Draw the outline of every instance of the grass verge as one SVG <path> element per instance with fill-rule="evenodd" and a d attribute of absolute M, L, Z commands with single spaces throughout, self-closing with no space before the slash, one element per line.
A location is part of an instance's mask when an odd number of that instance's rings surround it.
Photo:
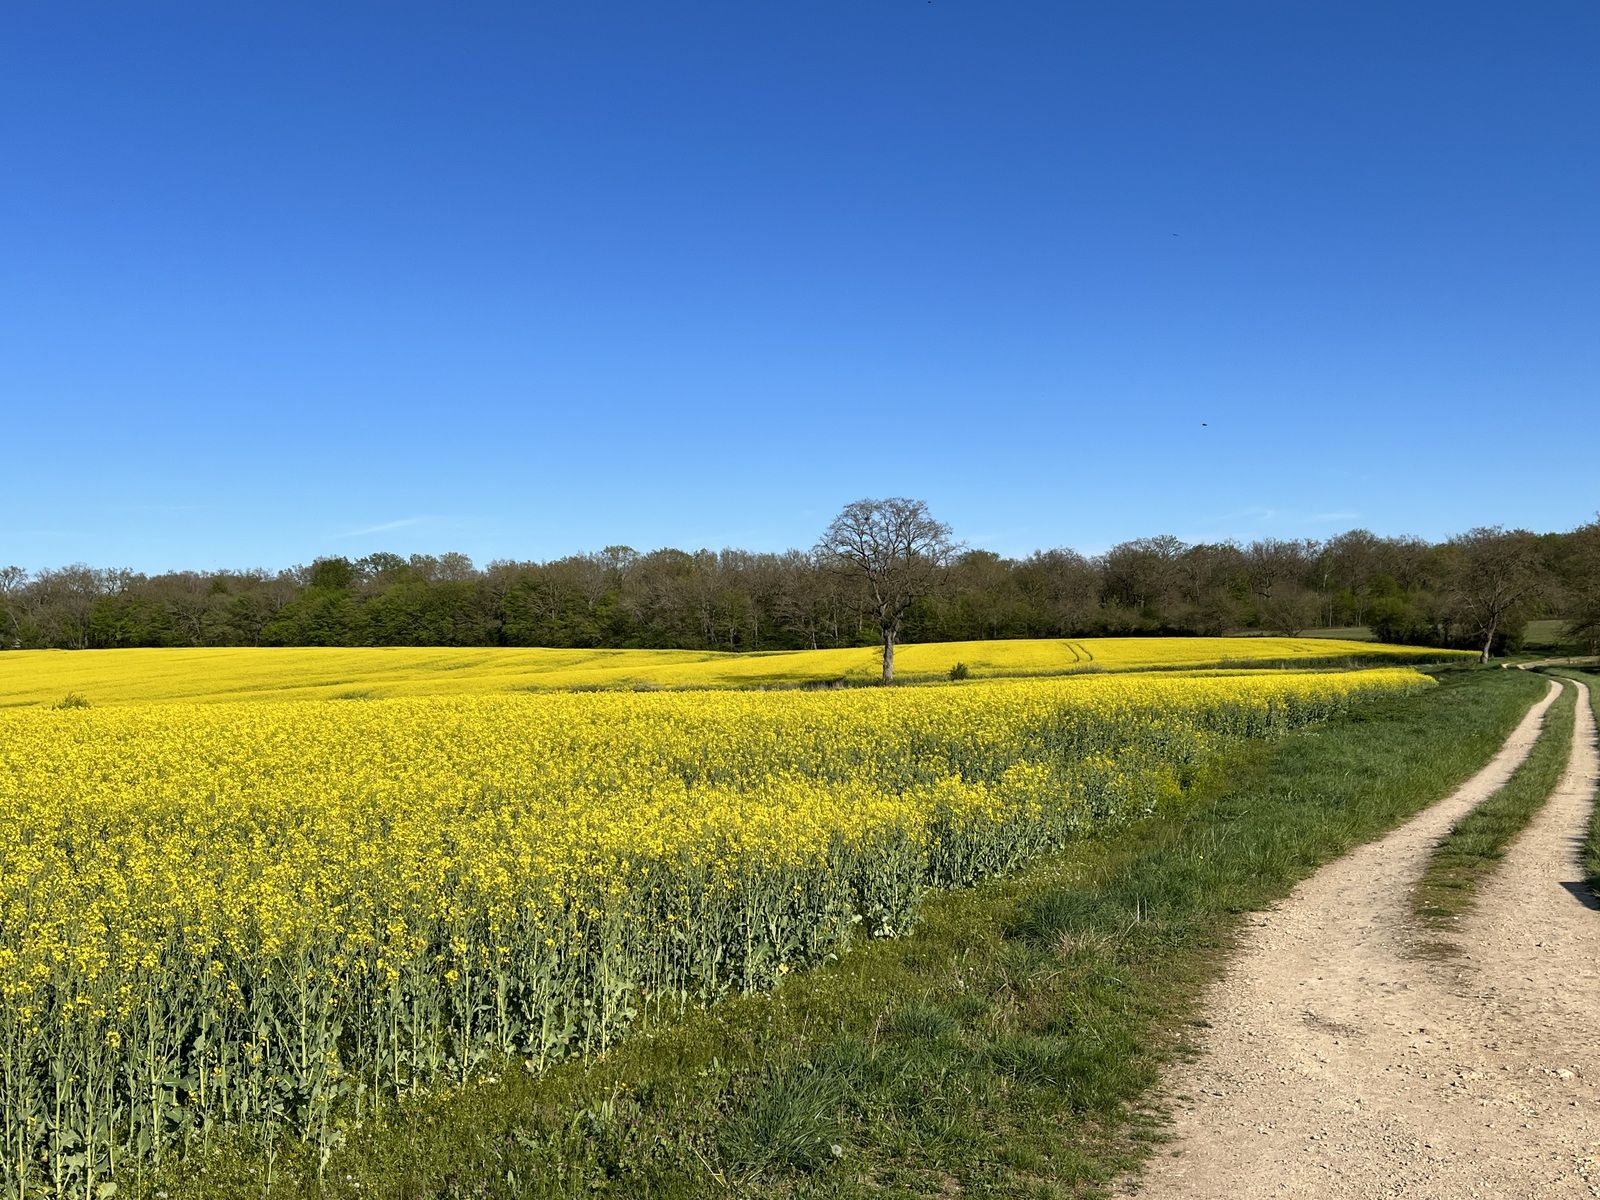
<path fill-rule="evenodd" d="M 943 1196 L 1088 1197 L 1144 1158 L 1160 1126 L 1142 1105 L 1225 958 L 1241 914 L 1271 902 L 1316 868 L 1442 797 L 1490 758 L 1545 682 L 1523 672 L 1456 670 L 1427 694 L 1375 705 L 1317 729 L 1245 747 L 1213 766 L 1178 807 L 1112 840 L 1085 843 L 1004 880 L 929 899 L 920 925 L 904 938 L 858 946 L 833 964 L 791 978 L 775 994 L 737 999 L 635 1035 L 609 1056 L 532 1075 L 517 1067 L 464 1091 L 418 1099 L 393 1123 L 355 1130 L 324 1165 L 287 1151 L 274 1163 L 239 1146 L 198 1156 L 122 1192 L 182 1200 L 234 1197 L 547 1198 L 604 1195 L 676 1200 L 733 1196 L 824 1198 Z"/>
<path fill-rule="evenodd" d="M 1546 712 L 1545 721 L 1532 751 L 1500 789 L 1461 818 L 1435 848 L 1427 868 L 1413 891 L 1413 908 L 1429 925 L 1447 928 L 1473 905 L 1479 884 L 1493 872 L 1513 840 L 1524 829 L 1553 793 L 1567 765 L 1575 721 L 1576 688 L 1563 686 L 1562 693 Z"/>

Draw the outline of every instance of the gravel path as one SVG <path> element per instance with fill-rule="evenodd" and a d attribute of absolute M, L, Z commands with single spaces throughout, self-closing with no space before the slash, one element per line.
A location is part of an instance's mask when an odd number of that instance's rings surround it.
<path fill-rule="evenodd" d="M 1454 794 L 1391 834 L 1329 865 L 1255 920 L 1229 970 L 1212 995 L 1196 1058 L 1169 1081 L 1178 1098 L 1171 1143 L 1159 1149 L 1144 1174 L 1126 1182 L 1119 1194 L 1149 1198 L 1365 1197 L 1491 1198 L 1600 1197 L 1600 919 L 1582 881 L 1578 854 L 1598 776 L 1594 724 L 1581 686 L 1576 737 L 1562 786 L 1510 850 L 1456 935 L 1463 955 L 1448 959 L 1420 955 L 1409 893 L 1435 844 L 1461 815 L 1494 791 L 1526 756 L 1558 688 L 1554 683 L 1489 765 Z"/>

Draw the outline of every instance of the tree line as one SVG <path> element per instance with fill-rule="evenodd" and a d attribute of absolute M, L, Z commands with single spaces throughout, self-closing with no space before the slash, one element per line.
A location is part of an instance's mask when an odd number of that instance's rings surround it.
<path fill-rule="evenodd" d="M 332 556 L 283 570 L 174 571 L 151 575 L 79 564 L 47 569 L 0 568 L 0 646 L 7 649 L 294 645 L 392 645 L 671 648 L 744 651 L 872 645 L 883 641 L 883 604 L 870 579 L 825 538 L 815 549 L 775 552 L 610 548 L 546 561 L 497 560 L 479 568 L 465 554 Z M 1141 634 L 1298 633 L 1311 628 L 1365 626 L 1385 641 L 1505 651 L 1530 617 L 1564 618 L 1573 639 L 1593 647 L 1600 638 L 1600 524 L 1599 520 L 1562 534 L 1479 528 L 1438 543 L 1356 529 L 1323 540 L 1283 539 L 1191 544 L 1169 535 L 1133 539 L 1092 557 L 1061 547 L 1015 558 L 943 542 L 936 561 L 922 562 L 921 584 L 896 620 L 895 637 L 907 641 Z"/>

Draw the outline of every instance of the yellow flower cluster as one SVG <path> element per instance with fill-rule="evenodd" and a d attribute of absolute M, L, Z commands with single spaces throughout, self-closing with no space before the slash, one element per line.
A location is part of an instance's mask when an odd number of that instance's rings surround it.
<path fill-rule="evenodd" d="M 83 709 L 14 708 L 0 717 L 0 1181 L 9 1195 L 68 1189 L 130 1155 L 154 1155 L 222 1125 L 325 1139 L 333 1119 L 509 1054 L 538 1063 L 603 1046 L 642 1014 L 760 986 L 843 945 L 857 929 L 884 936 L 905 928 L 926 888 L 972 882 L 1091 831 L 1148 814 L 1223 742 L 1321 719 L 1359 699 L 1427 686 L 1413 670 L 1389 668 L 1353 673 L 1085 677 L 894 689 L 456 696 L 349 702 L 131 704 Z"/>
<path fill-rule="evenodd" d="M 741 654 L 668 650 L 571 650 L 536 648 L 284 648 L 136 649 L 80 652 L 16 651 L 0 653 L 0 709 L 21 705 L 52 706 L 73 692 L 95 706 L 161 700 L 359 699 L 589 689 L 684 689 L 778 687 L 835 680 L 870 681 L 880 675 L 880 652 L 873 647 Z M 897 649 L 896 676 L 909 681 L 943 678 L 960 662 L 974 678 L 1260 665 L 1273 667 L 1331 665 L 1354 661 L 1378 666 L 1457 658 L 1462 652 L 1318 638 L 1254 637 L 1206 638 L 1126 638 L 1005 640 L 906 645 Z"/>

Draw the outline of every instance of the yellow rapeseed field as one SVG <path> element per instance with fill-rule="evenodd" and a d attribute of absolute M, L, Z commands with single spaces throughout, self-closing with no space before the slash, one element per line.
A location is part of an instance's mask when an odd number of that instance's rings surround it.
<path fill-rule="evenodd" d="M 388 647 L 384 648 L 239 648 L 78 651 L 16 651 L 0 653 L 0 707 L 58 703 L 71 692 L 96 705 L 157 700 L 220 700 L 356 698 L 504 693 L 582 688 L 747 688 L 839 680 L 870 681 L 880 674 L 880 651 L 874 648 L 735 654 L 699 651 Z M 1436 661 L 1457 656 L 1460 652 L 1314 638 L 1236 637 L 1232 638 L 1126 638 L 1006 640 L 900 646 L 897 655 L 897 676 L 910 681 L 944 677 L 956 663 L 964 663 L 974 677 L 1261 665 L 1271 666 Z"/>
<path fill-rule="evenodd" d="M 1356 701 L 1429 686 L 1409 668 L 1203 678 L 1154 675 L 995 681 L 910 689 L 433 696 L 361 702 L 141 703 L 63 710 L 34 705 L 0 712 L 0 1175 L 5 1195 L 88 1194 L 122 1162 L 153 1159 L 226 1129 L 330 1143 L 337 1119 L 365 1115 L 397 1094 L 468 1078 L 483 1062 L 543 1061 L 604 1047 L 635 1019 L 771 982 L 862 934 L 889 935 L 908 925 L 926 888 L 970 883 L 1079 836 L 1152 812 L 1221 744 L 1322 719 Z M 448 656 L 413 651 L 412 667 Z M 182 691 L 183 677 L 152 685 Z"/>

